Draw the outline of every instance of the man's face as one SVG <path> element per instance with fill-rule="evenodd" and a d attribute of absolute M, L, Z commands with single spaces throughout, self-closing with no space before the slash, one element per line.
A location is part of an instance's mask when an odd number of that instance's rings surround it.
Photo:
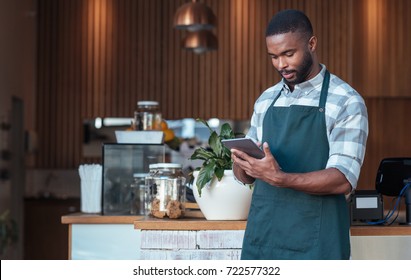
<path fill-rule="evenodd" d="M 293 86 L 308 80 L 315 76 L 311 73 L 313 66 L 313 58 L 312 54 L 316 44 L 315 37 L 311 37 L 309 41 L 300 33 L 294 33 L 291 32 L 287 33 L 270 36 L 266 38 L 267 49 L 272 61 L 273 65 L 290 86 Z"/>

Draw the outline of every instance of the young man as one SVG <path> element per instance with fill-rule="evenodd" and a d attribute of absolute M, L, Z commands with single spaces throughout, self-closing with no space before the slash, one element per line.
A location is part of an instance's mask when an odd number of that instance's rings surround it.
<path fill-rule="evenodd" d="M 268 53 L 274 67 L 283 78 L 280 82 L 262 93 L 255 104 L 249 132 L 247 136 L 256 142 L 263 143 L 264 158 L 260 160 L 250 157 L 238 150 L 232 149 L 235 173 L 243 172 L 256 179 L 254 192 L 243 245 L 242 259 L 349 259 L 350 253 L 349 228 L 350 224 L 348 210 L 344 195 L 355 189 L 364 157 L 368 130 L 368 120 L 366 106 L 360 95 L 350 86 L 336 76 L 328 72 L 325 66 L 319 63 L 316 53 L 317 39 L 314 35 L 310 21 L 303 12 L 295 10 L 284 10 L 275 15 L 271 20 L 266 31 L 266 41 Z"/>

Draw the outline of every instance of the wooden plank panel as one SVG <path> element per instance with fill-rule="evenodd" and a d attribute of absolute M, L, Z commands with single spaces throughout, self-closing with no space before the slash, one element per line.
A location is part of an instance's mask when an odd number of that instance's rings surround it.
<path fill-rule="evenodd" d="M 94 40 L 93 42 L 94 32 L 93 24 L 94 12 L 94 5 L 93 0 L 89 0 L 88 5 L 87 12 L 88 10 L 87 19 L 87 76 L 87 90 L 86 94 L 87 98 L 86 103 L 87 104 L 86 113 L 87 117 L 97 117 L 94 115 L 93 106 L 94 101 L 93 96 L 93 85 L 94 77 L 93 73 L 94 55 L 93 46 Z"/>
<path fill-rule="evenodd" d="M 210 250 L 205 250 L 201 249 L 191 250 L 184 249 L 180 250 L 171 250 L 149 249 L 141 249 L 141 259 L 148 260 L 240 260 L 241 253 L 241 249 L 232 249 Z"/>
<path fill-rule="evenodd" d="M 48 10 L 51 6 L 44 2 L 40 2 L 42 3 L 38 3 L 38 9 L 39 19 L 38 26 L 39 30 L 43 30 L 44 32 L 38 34 L 38 47 L 37 54 L 39 63 L 37 65 L 37 92 L 42 93 L 37 95 L 36 109 L 37 123 L 36 127 L 38 133 L 43 136 L 44 140 L 41 142 L 39 142 L 39 150 L 43 150 L 45 146 L 41 144 L 49 139 L 48 134 L 45 129 L 45 125 L 47 118 L 46 114 L 49 112 L 48 108 L 49 108 L 48 104 L 49 100 L 47 97 L 48 88 L 49 84 L 48 81 L 48 77 L 49 73 L 48 68 L 50 56 L 47 55 L 47 45 L 50 41 L 49 39 L 51 32 L 47 29 L 53 25 L 47 23 L 50 17 L 45 16 L 49 14 Z M 37 157 L 35 160 L 35 165 L 39 166 L 43 166 L 44 164 L 45 157 L 39 158 Z"/>
<path fill-rule="evenodd" d="M 47 120 L 46 129 L 50 130 L 50 136 L 46 147 L 49 147 L 51 153 L 48 154 L 48 164 L 55 165 L 59 166 L 55 158 L 59 156 L 56 152 L 56 146 L 61 143 L 57 142 L 57 137 L 56 130 L 57 132 L 56 118 L 58 107 L 57 109 L 57 104 L 56 99 L 59 94 L 57 85 L 58 73 L 58 57 L 59 39 L 58 35 L 60 30 L 58 30 L 59 26 L 58 22 L 59 12 L 58 14 L 59 3 L 55 3 L 52 7 L 53 14 L 52 18 L 52 22 L 53 28 L 51 32 L 52 37 L 51 46 L 51 66 L 53 64 L 51 76 L 49 97 L 50 99 L 50 108 L 51 108 L 49 116 Z"/>
<path fill-rule="evenodd" d="M 56 69 L 56 78 L 55 82 L 56 90 L 59 94 L 56 94 L 53 98 L 53 106 L 55 111 L 54 116 L 53 131 L 55 140 L 53 144 L 53 149 L 55 153 L 58 145 L 64 145 L 62 136 L 60 132 L 60 128 L 62 124 L 62 116 L 57 110 L 65 111 L 62 107 L 63 96 L 67 94 L 63 83 L 65 78 L 67 65 L 65 65 L 65 54 L 64 52 L 66 48 L 65 36 L 63 36 L 64 30 L 64 21 L 66 14 L 62 11 L 66 10 L 65 3 L 61 2 L 58 2 L 57 12 L 59 16 L 58 15 L 57 28 L 58 28 L 57 39 Z M 55 154 L 53 160 L 56 165 L 63 165 L 62 159 L 64 152 L 56 153 Z"/>
<path fill-rule="evenodd" d="M 248 80 L 244 89 L 243 107 L 240 113 L 240 119 L 249 119 L 251 115 L 250 114 L 250 109 L 255 100 L 252 98 L 253 96 L 255 80 L 255 73 L 249 71 L 249 69 L 255 69 L 255 56 L 251 55 L 255 53 L 255 43 L 256 39 L 255 28 L 255 15 L 256 1 L 248 1 L 246 8 L 248 12 L 249 23 L 246 26 L 248 33 L 245 39 L 245 44 L 247 44 L 247 50 L 245 54 L 247 56 L 248 64 L 247 70 L 244 70 L 244 75 L 243 79 Z"/>
<path fill-rule="evenodd" d="M 219 64 L 219 75 L 218 100 L 219 116 L 222 118 L 228 118 L 229 114 L 230 100 L 229 93 L 231 89 L 230 86 L 230 71 L 231 67 L 229 62 L 227 63 L 227 58 L 230 58 L 231 54 L 230 34 L 231 32 L 230 28 L 231 8 L 231 1 L 221 1 L 224 3 L 218 7 L 220 11 L 217 16 L 219 21 L 218 24 L 219 44 L 218 56 Z"/>
<path fill-rule="evenodd" d="M 71 144 L 73 151 L 73 158 L 71 164 L 68 166 L 74 166 L 81 161 L 82 157 L 82 145 L 78 145 L 77 143 L 83 143 L 83 129 L 77 129 L 78 124 L 82 124 L 83 120 L 81 107 L 78 101 L 81 99 L 82 93 L 82 52 L 81 54 L 82 46 L 82 15 L 81 11 L 82 1 L 80 0 L 75 0 L 75 6 L 73 9 L 73 18 L 76 29 L 74 37 L 73 52 L 74 59 L 74 63 L 72 69 L 72 77 L 71 82 L 74 84 L 73 89 L 73 93 L 74 97 L 70 99 L 70 103 L 69 108 L 75 108 L 75 110 L 71 110 L 73 115 L 72 121 L 69 125 L 69 130 L 73 132 L 72 142 Z"/>
<path fill-rule="evenodd" d="M 366 98 L 365 100 L 367 105 L 369 118 L 369 129 L 370 131 L 367 144 L 367 149 L 364 164 L 361 173 L 359 184 L 359 189 L 376 189 L 374 184 L 378 167 L 381 160 L 387 157 L 402 157 L 411 156 L 411 145 L 408 144 L 411 137 L 411 132 L 409 129 L 409 118 L 408 114 L 411 103 L 411 98 Z"/>
<path fill-rule="evenodd" d="M 141 249 L 154 249 L 171 250 L 192 249 L 192 250 L 196 249 L 197 235 L 196 231 L 173 231 L 165 230 L 145 231 L 145 230 L 141 232 Z"/>
<path fill-rule="evenodd" d="M 172 21 L 170 17 L 164 18 L 163 15 L 163 8 L 162 10 L 163 1 L 159 0 L 156 0 L 154 9 L 155 13 L 154 23 L 156 27 L 155 32 L 155 48 L 153 49 L 152 56 L 154 57 L 153 70 L 152 78 L 154 86 L 153 91 L 153 99 L 160 102 L 162 93 L 161 88 L 161 82 L 159 82 L 159 73 L 162 74 L 158 69 L 162 69 L 162 56 L 158 55 L 161 51 L 163 47 L 163 37 L 164 33 L 172 33 L 173 29 L 172 25 Z M 166 29 L 163 31 L 164 21 L 166 24 Z M 165 107 L 165 104 L 160 104 L 161 108 Z"/>
<path fill-rule="evenodd" d="M 75 132 L 68 136 L 64 135 L 63 131 L 67 129 L 74 132 L 70 125 L 76 121 L 74 118 L 75 109 L 73 110 L 71 106 L 71 101 L 75 97 L 73 89 L 75 85 L 73 78 L 74 57 L 75 57 L 74 51 L 75 47 L 75 32 L 68 32 L 69 34 L 65 39 L 65 61 L 67 65 L 66 73 L 63 84 L 65 88 L 65 94 L 62 95 L 63 103 L 62 120 L 61 127 L 59 127 L 59 132 L 63 137 L 63 146 L 67 147 L 64 155 L 62 165 L 69 166 L 73 164 L 74 154 L 74 149 L 72 143 L 80 140 L 78 139 L 74 140 Z M 70 3 L 67 3 L 67 8 L 64 23 L 65 30 L 75 29 L 73 25 L 74 23 L 73 18 L 74 14 L 73 14 L 75 6 L 75 1 L 70 1 Z"/>
<path fill-rule="evenodd" d="M 182 69 L 184 66 L 182 63 L 182 59 L 183 51 L 180 46 L 181 38 L 181 32 L 177 32 L 176 37 L 175 35 L 171 37 L 172 45 L 174 52 L 174 56 L 173 61 L 174 71 L 173 69 L 174 74 L 172 78 L 173 82 L 173 89 L 170 95 L 169 99 L 169 103 L 165 104 L 166 106 L 170 107 L 170 115 L 178 117 L 180 113 L 181 96 L 182 92 L 181 91 Z M 173 15 L 178 8 L 174 8 Z M 167 30 L 171 31 L 170 24 Z M 205 87 L 204 88 L 205 91 Z"/>
<path fill-rule="evenodd" d="M 112 0 L 108 0 L 107 3 L 106 13 L 107 11 L 106 20 L 106 25 L 105 34 L 106 42 L 105 40 L 106 50 L 104 56 L 104 61 L 106 66 L 104 70 L 105 72 L 104 87 L 106 95 L 105 96 L 104 110 L 106 116 L 112 116 L 117 115 L 115 108 L 116 103 L 112 103 L 115 98 L 113 83 L 113 25 L 114 9 Z"/>
<path fill-rule="evenodd" d="M 238 67 L 240 70 L 240 79 L 239 83 L 241 96 L 238 96 L 235 98 L 240 100 L 240 103 L 238 107 L 238 111 L 236 114 L 235 119 L 244 119 L 244 114 L 247 110 L 248 105 L 247 98 L 249 93 L 248 89 L 248 85 L 250 81 L 249 73 L 250 73 L 249 47 L 250 33 L 251 23 L 250 16 L 249 1 L 242 1 L 242 10 L 239 18 L 241 22 L 240 24 L 241 28 L 240 32 L 241 36 L 240 40 L 239 40 L 242 47 Z"/>

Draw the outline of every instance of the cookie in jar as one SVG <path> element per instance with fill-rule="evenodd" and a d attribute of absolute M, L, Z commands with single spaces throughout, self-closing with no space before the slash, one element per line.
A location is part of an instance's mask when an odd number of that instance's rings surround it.
<path fill-rule="evenodd" d="M 147 207 L 146 212 L 149 216 L 157 218 L 165 218 L 176 219 L 184 216 L 185 208 L 185 202 L 186 198 L 185 193 L 185 178 L 182 172 L 182 165 L 174 163 L 157 163 L 155 172 L 150 171 L 151 175 L 148 184 L 147 194 L 148 200 L 146 205 Z"/>

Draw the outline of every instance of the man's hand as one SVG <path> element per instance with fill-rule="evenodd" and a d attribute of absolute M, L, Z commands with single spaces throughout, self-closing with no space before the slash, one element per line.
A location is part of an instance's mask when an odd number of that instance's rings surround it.
<path fill-rule="evenodd" d="M 263 180 L 270 184 L 275 185 L 279 185 L 281 179 L 283 174 L 279 165 L 272 154 L 267 143 L 263 143 L 263 149 L 265 157 L 261 159 L 254 158 L 239 150 L 231 149 L 231 156 L 237 168 L 241 168 L 249 176 Z"/>

